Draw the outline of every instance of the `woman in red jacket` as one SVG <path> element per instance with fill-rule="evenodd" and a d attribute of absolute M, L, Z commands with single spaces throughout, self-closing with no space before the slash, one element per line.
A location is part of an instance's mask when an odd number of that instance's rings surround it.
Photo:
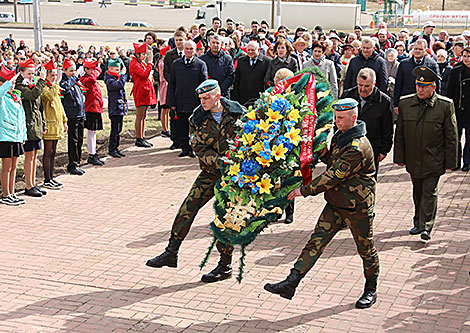
<path fill-rule="evenodd" d="M 145 120 L 149 106 L 157 104 L 157 100 L 154 88 L 150 78 L 153 65 L 151 62 L 151 56 L 148 51 L 146 43 L 140 44 L 134 43 L 135 54 L 129 66 L 129 73 L 133 79 L 134 85 L 132 91 L 136 108 L 136 118 L 135 122 L 136 138 L 136 146 L 141 147 L 152 147 L 153 145 L 145 139 L 144 135 L 145 129 Z"/>

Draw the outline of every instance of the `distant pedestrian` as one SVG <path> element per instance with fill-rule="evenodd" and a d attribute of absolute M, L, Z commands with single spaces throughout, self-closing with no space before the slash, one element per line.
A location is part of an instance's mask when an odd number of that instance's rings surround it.
<path fill-rule="evenodd" d="M 103 8 L 107 8 L 106 1 L 107 0 L 102 0 L 100 3 L 100 8 L 105 7 Z"/>

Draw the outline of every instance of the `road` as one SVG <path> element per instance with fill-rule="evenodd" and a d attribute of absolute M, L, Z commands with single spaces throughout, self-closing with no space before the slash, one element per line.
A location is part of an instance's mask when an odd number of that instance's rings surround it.
<path fill-rule="evenodd" d="M 145 21 L 156 27 L 172 28 L 179 25 L 190 26 L 194 21 L 197 10 L 196 8 L 182 9 L 176 9 L 170 6 L 160 7 L 156 7 L 148 5 L 140 4 L 136 6 L 125 5 L 124 2 L 115 2 L 105 8 L 101 8 L 98 1 L 86 3 L 73 3 L 72 0 L 63 0 L 54 4 L 46 1 L 40 2 L 42 22 L 44 24 L 60 24 L 77 17 L 90 17 L 96 19 L 100 25 L 115 26 L 122 26 L 126 20 L 134 20 Z M 20 5 L 18 8 L 18 14 L 23 22 L 32 22 L 32 6 L 28 5 Z M 9 12 L 13 13 L 13 5 L 0 3 L 0 12 Z"/>
<path fill-rule="evenodd" d="M 132 43 L 136 42 L 140 39 L 143 39 L 145 32 L 131 31 L 88 31 L 66 30 L 43 30 L 43 37 L 44 45 L 47 44 L 52 45 L 56 43 L 60 43 L 61 40 L 67 40 L 70 47 L 75 48 L 79 43 L 87 47 L 92 44 L 96 46 L 104 45 L 108 45 L 111 47 L 120 46 L 126 48 L 132 48 Z M 21 40 L 25 41 L 27 45 L 34 45 L 33 34 L 32 29 L 12 29 L 0 28 L 0 38 L 5 38 L 12 32 L 17 43 Z M 158 37 L 167 39 L 172 34 L 166 33 L 158 33 Z"/>

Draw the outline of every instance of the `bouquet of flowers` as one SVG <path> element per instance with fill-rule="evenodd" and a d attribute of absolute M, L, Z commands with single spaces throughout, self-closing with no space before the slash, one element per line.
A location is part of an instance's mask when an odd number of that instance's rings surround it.
<path fill-rule="evenodd" d="M 314 67 L 303 71 L 296 75 L 280 82 L 271 91 L 263 92 L 258 100 L 238 122 L 239 131 L 235 139 L 229 143 L 229 149 L 224 159 L 225 166 L 221 179 L 216 185 L 214 206 L 216 217 L 210 226 L 215 237 L 200 267 L 204 267 L 217 240 L 229 245 L 240 245 L 242 254 L 240 262 L 238 281 L 242 279 L 246 246 L 252 242 L 260 232 L 272 222 L 278 219 L 288 204 L 287 195 L 294 189 L 309 182 L 312 176 L 311 168 L 317 163 L 321 151 L 327 144 L 328 132 L 332 126 L 333 116 L 331 105 L 333 101 L 328 82 L 318 68 Z"/>

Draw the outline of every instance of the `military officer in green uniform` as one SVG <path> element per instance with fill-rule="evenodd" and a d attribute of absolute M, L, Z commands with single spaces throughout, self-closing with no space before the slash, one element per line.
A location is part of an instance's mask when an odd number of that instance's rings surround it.
<path fill-rule="evenodd" d="M 238 102 L 231 101 L 221 96 L 220 88 L 216 80 L 206 80 L 198 86 L 196 90 L 199 95 L 201 105 L 195 109 L 189 121 L 190 123 L 191 143 L 193 150 L 199 159 L 199 163 L 201 171 L 194 182 L 187 197 L 183 202 L 174 220 L 168 245 L 163 253 L 147 261 L 146 265 L 152 267 L 177 267 L 177 256 L 181 243 L 187 235 L 198 212 L 214 195 L 214 186 L 221 177 L 221 170 L 222 158 L 228 149 L 227 140 L 234 140 L 237 129 L 235 123 L 244 114 L 244 110 Z M 215 282 L 229 278 L 232 274 L 231 264 L 233 247 L 219 242 L 215 245 L 220 253 L 220 259 L 216 268 L 209 273 L 202 276 L 202 282 Z"/>
<path fill-rule="evenodd" d="M 416 77 L 416 93 L 401 97 L 399 104 L 399 111 L 395 135 L 394 150 L 394 162 L 401 166 L 406 166 L 406 170 L 411 176 L 413 187 L 413 198 L 415 209 L 413 221 L 414 225 L 410 230 L 411 235 L 420 235 L 422 241 L 426 242 L 432 239 L 430 235 L 434 224 L 437 210 L 437 204 L 438 184 L 440 176 L 445 173 L 445 169 L 455 169 L 458 165 L 458 135 L 453 101 L 436 93 L 436 81 L 441 78 L 431 69 L 419 66 L 414 68 L 413 73 Z"/>
<path fill-rule="evenodd" d="M 319 218 L 314 231 L 293 267 L 290 274 L 285 280 L 278 283 L 266 284 L 263 289 L 289 299 L 294 296 L 295 290 L 301 280 L 314 265 L 327 245 L 339 230 L 347 226 L 351 231 L 359 253 L 363 261 L 364 273 L 366 280 L 364 293 L 355 304 L 357 308 L 368 308 L 376 302 L 376 288 L 379 271 L 379 260 L 373 240 L 373 227 L 376 182 L 374 177 L 375 173 L 374 156 L 373 150 L 366 136 L 366 126 L 364 122 L 357 120 L 358 114 L 357 101 L 350 98 L 337 101 L 333 105 L 336 125 L 338 130 L 333 136 L 329 152 L 326 147 L 321 158 L 323 162 L 327 164 L 327 170 L 307 184 L 291 192 L 288 197 L 291 200 L 299 196 L 315 195 L 325 192 L 326 204 Z"/>

